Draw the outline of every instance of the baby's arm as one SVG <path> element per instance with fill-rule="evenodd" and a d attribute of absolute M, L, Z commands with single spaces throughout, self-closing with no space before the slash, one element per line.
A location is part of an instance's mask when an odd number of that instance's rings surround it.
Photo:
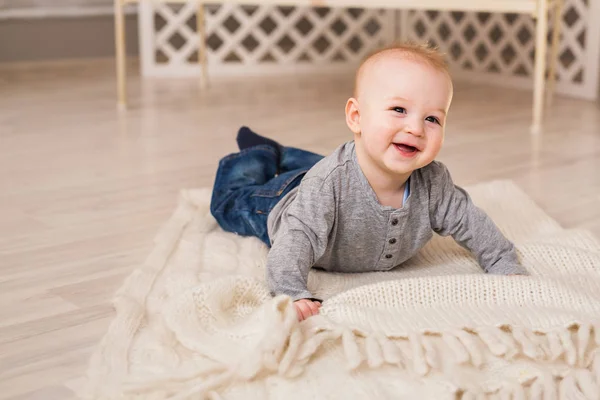
<path fill-rule="evenodd" d="M 308 289 L 307 284 L 309 271 L 317 260 L 323 255 L 326 249 L 329 234 L 333 225 L 336 208 L 332 188 L 319 178 L 311 177 L 303 180 L 298 190 L 296 197 L 281 218 L 280 227 L 273 241 L 267 260 L 267 281 L 273 295 L 288 295 L 295 301 L 303 299 L 310 299 L 310 304 L 299 303 L 295 305 L 300 318 L 305 310 L 303 306 L 308 305 L 311 311 L 314 300 L 318 301 Z"/>
<path fill-rule="evenodd" d="M 430 216 L 433 230 L 442 236 L 451 235 L 459 244 L 472 252 L 475 256 L 479 264 L 487 273 L 503 275 L 527 275 L 526 271 L 520 264 L 513 244 L 507 240 L 486 213 L 474 205 L 469 196 L 462 188 L 455 186 L 446 167 L 442 164 L 437 162 L 431 167 L 436 169 L 432 182 L 430 198 Z"/>

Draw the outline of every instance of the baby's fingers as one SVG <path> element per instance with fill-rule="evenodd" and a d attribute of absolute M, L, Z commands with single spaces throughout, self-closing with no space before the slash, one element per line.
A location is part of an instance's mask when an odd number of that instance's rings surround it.
<path fill-rule="evenodd" d="M 309 307 L 304 303 L 306 302 L 295 302 L 294 305 L 295 308 L 298 316 L 298 321 L 302 321 L 310 316 L 311 314 Z"/>
<path fill-rule="evenodd" d="M 320 303 L 311 301 L 307 302 L 308 305 L 311 313 L 311 315 L 316 315 L 319 313 Z"/>
<path fill-rule="evenodd" d="M 319 314 L 320 303 L 316 302 L 306 299 L 302 299 L 294 302 L 294 306 L 298 315 L 298 320 L 301 321 L 313 315 Z"/>

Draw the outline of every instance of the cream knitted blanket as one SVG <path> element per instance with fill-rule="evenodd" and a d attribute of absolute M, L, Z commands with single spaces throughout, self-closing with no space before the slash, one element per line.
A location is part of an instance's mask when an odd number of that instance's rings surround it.
<path fill-rule="evenodd" d="M 324 300 L 320 315 L 299 324 L 288 297 L 271 298 L 263 281 L 266 249 L 258 240 L 221 232 L 209 213 L 209 190 L 183 190 L 177 210 L 156 237 L 153 253 L 126 281 L 115 297 L 116 317 L 91 360 L 85 399 L 378 399 L 600 399 L 600 245 L 587 232 L 563 230 L 511 182 L 496 182 L 468 188 L 476 204 L 486 210 L 508 237 L 516 243 L 523 265 L 532 273 L 529 277 L 485 276 L 470 255 L 450 239 L 436 237 L 409 264 L 390 272 L 339 274 L 311 272 L 308 287 Z"/>

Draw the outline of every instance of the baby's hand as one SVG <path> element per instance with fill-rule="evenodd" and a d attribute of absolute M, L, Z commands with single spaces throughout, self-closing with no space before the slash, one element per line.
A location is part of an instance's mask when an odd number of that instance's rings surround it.
<path fill-rule="evenodd" d="M 298 317 L 298 321 L 302 321 L 313 315 L 317 315 L 319 312 L 319 308 L 321 307 L 321 303 L 317 301 L 313 301 L 309 299 L 301 299 L 294 302 L 294 306 L 296 310 Z"/>

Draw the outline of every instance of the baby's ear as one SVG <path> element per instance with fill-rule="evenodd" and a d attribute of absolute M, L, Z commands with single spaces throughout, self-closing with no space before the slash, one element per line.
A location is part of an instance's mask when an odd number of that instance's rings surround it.
<path fill-rule="evenodd" d="M 350 130 L 355 134 L 360 134 L 360 114 L 358 101 L 354 98 L 350 98 L 347 102 L 345 108 L 346 122 Z"/>

